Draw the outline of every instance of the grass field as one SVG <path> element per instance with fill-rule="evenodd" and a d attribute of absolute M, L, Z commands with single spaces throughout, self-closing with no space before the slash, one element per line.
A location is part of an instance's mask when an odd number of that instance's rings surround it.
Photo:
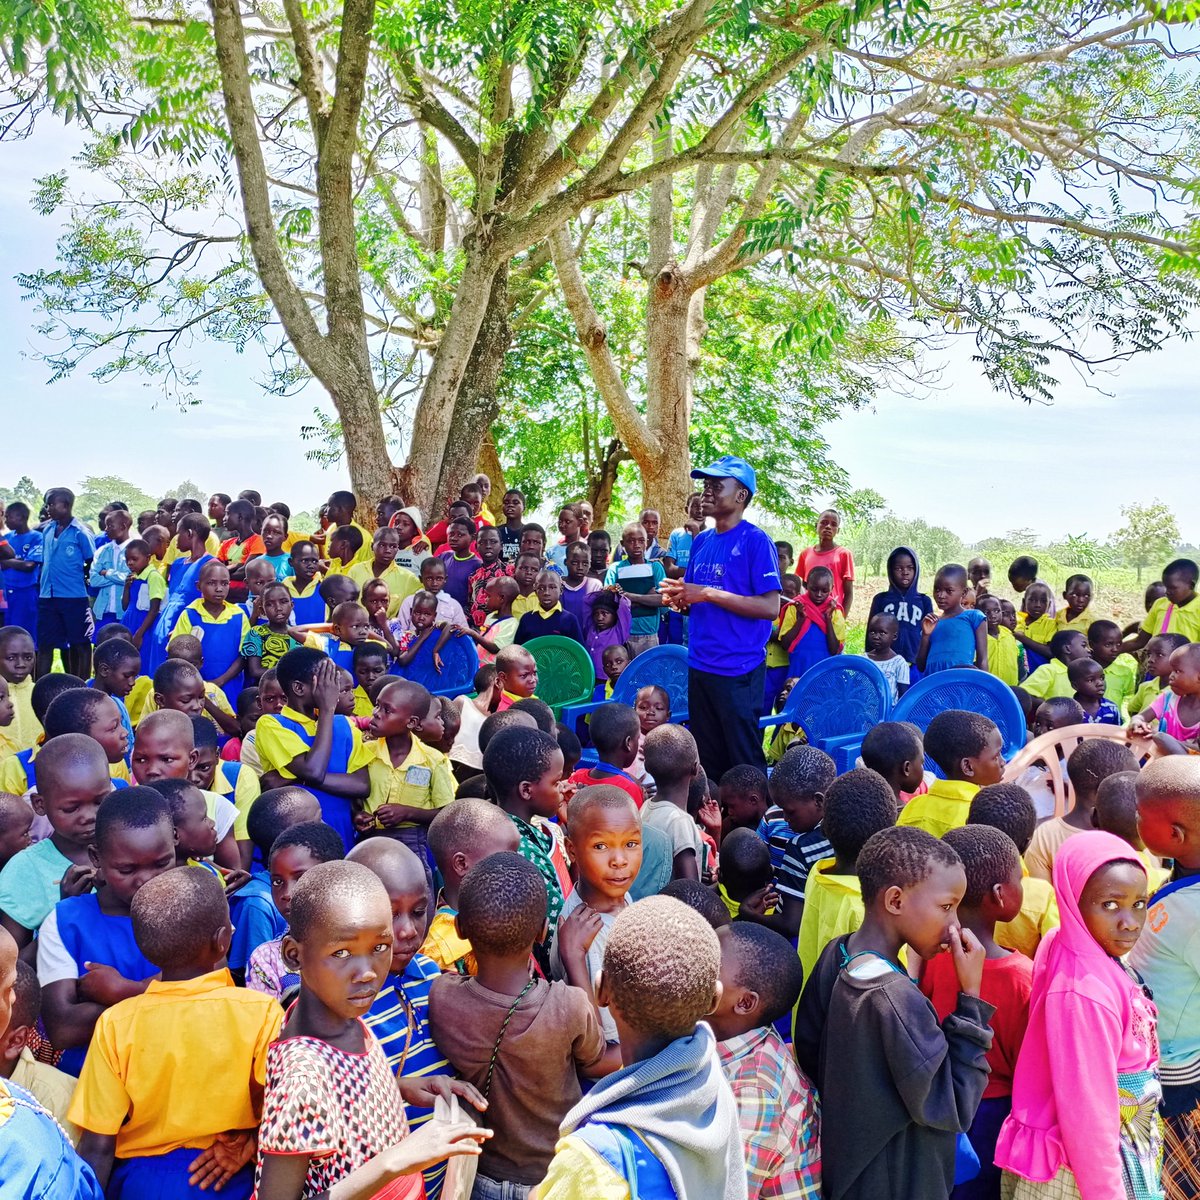
<path fill-rule="evenodd" d="M 1115 569 L 1092 574 L 1095 585 L 1092 607 L 1097 617 L 1111 618 L 1123 626 L 1144 616 L 1144 591 L 1152 576 L 1146 574 L 1142 585 L 1138 584 L 1134 570 Z M 887 580 L 880 576 L 865 576 L 856 581 L 845 653 L 862 653 L 864 646 L 866 618 L 873 597 L 887 587 Z M 1056 602 L 1061 603 L 1061 595 L 1066 577 L 1077 572 L 1073 570 L 1043 572 L 1043 578 L 1055 588 Z M 1001 597 L 1016 600 L 1007 582 L 993 579 L 993 593 Z M 922 591 L 932 593 L 932 576 L 922 581 Z"/>

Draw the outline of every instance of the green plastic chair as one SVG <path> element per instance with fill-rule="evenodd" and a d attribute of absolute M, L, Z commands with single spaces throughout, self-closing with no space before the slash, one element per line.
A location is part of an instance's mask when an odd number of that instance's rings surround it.
<path fill-rule="evenodd" d="M 560 719 L 562 710 L 565 706 L 584 703 L 591 699 L 595 688 L 595 669 L 590 654 L 581 644 L 569 638 L 552 635 L 534 638 L 525 644 L 525 648 L 532 654 L 537 665 L 538 679 L 536 695 L 552 707 L 556 721 Z"/>

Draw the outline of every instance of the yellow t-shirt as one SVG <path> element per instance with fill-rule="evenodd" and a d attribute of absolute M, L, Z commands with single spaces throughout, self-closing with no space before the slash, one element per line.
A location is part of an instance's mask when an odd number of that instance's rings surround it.
<path fill-rule="evenodd" d="M 1173 607 L 1167 597 L 1161 597 L 1154 602 L 1140 628 L 1151 636 L 1167 632 L 1179 633 L 1187 637 L 1189 641 L 1200 641 L 1200 594 L 1185 605 Z"/>
<path fill-rule="evenodd" d="M 390 597 L 388 608 L 388 618 L 396 618 L 403 600 L 421 590 L 421 582 L 414 573 L 391 563 L 379 578 L 387 585 Z M 351 565 L 345 572 L 346 576 L 354 582 L 360 590 L 375 577 L 372 570 L 373 553 L 368 559 Z"/>
<path fill-rule="evenodd" d="M 940 839 L 949 830 L 966 825 L 971 800 L 979 790 L 978 786 L 967 781 L 936 779 L 925 794 L 913 797 L 902 809 L 897 822 L 899 826 L 914 826 L 923 829 Z"/>
<path fill-rule="evenodd" d="M 410 751 L 400 765 L 393 766 L 386 740 L 381 738 L 369 744 L 373 756 L 368 766 L 371 789 L 364 806 L 364 812 L 373 813 L 383 805 L 396 804 L 430 810 L 443 808 L 455 799 L 456 785 L 447 756 L 423 743 L 419 738 L 413 735 Z M 412 826 L 411 821 L 398 827 Z"/>
<path fill-rule="evenodd" d="M 461 937 L 455 926 L 456 913 L 447 906 L 443 905 L 437 909 L 420 952 L 434 960 L 443 972 L 473 975 L 477 974 L 477 963 L 470 941 Z"/>
<path fill-rule="evenodd" d="M 1068 679 L 1068 667 L 1057 659 L 1053 659 L 1032 672 L 1021 685 L 1030 695 L 1044 700 L 1053 697 L 1070 697 L 1074 695 L 1074 689 Z"/>
<path fill-rule="evenodd" d="M 782 647 L 786 650 L 791 632 L 796 626 L 800 610 L 798 606 L 790 605 L 781 618 L 778 637 Z M 835 609 L 829 618 L 836 638 L 840 644 L 845 645 L 847 629 L 847 623 L 843 612 L 839 609 Z"/>
<path fill-rule="evenodd" d="M 530 1200 L 630 1200 L 631 1194 L 628 1182 L 587 1145 L 575 1137 L 569 1135 L 559 1140 L 545 1178 L 530 1192 Z"/>
<path fill-rule="evenodd" d="M 995 637 L 989 635 L 987 640 L 988 652 L 988 673 L 998 678 L 1010 686 L 1017 686 L 1019 679 L 1019 653 L 1021 648 L 1010 630 L 1001 625 Z"/>
<path fill-rule="evenodd" d="M 1022 613 L 1018 615 L 1018 631 L 1039 644 L 1048 645 L 1052 637 L 1058 630 L 1055 617 L 1046 614 L 1029 624 L 1026 615 Z"/>
<path fill-rule="evenodd" d="M 1138 664 L 1131 654 L 1121 653 L 1104 671 L 1106 683 L 1104 698 L 1115 704 L 1123 716 L 1127 714 L 1127 704 L 1138 689 Z"/>
<path fill-rule="evenodd" d="M 237 812 L 234 827 L 235 840 L 248 842 L 249 838 L 247 823 L 250 810 L 254 802 L 262 792 L 259 774 L 243 761 L 236 777 L 233 799 Z"/>
<path fill-rule="evenodd" d="M 7 729 L 8 738 L 15 745 L 15 753 L 31 748 L 36 745 L 43 732 L 43 728 L 34 714 L 32 703 L 33 679 L 31 675 L 20 683 L 9 683 L 9 693 L 14 705 L 14 719 Z"/>
<path fill-rule="evenodd" d="M 19 748 L 14 740 L 9 736 L 8 727 L 0 727 L 0 761 L 19 752 Z"/>
<path fill-rule="evenodd" d="M 351 527 L 356 529 L 361 533 L 363 540 L 361 548 L 351 560 L 346 561 L 330 556 L 330 561 L 329 574 L 347 574 L 352 566 L 365 562 L 370 562 L 373 556 L 372 534 L 356 522 L 351 522 Z"/>
<path fill-rule="evenodd" d="M 224 969 L 177 983 L 151 980 L 145 993 L 101 1012 L 68 1115 L 81 1129 L 116 1137 L 116 1157 L 158 1156 L 183 1147 L 204 1149 L 222 1132 L 258 1126 L 266 1077 L 268 1047 L 280 1034 L 284 1013 L 273 996 L 235 986 L 229 972 Z M 220 1046 L 220 1070 L 213 1070 L 213 1046 Z"/>
<path fill-rule="evenodd" d="M 294 775 L 287 767 L 297 756 L 305 754 L 311 749 L 311 739 L 316 736 L 317 722 L 286 705 L 279 715 L 301 726 L 309 737 L 309 742 L 293 731 L 284 727 L 273 714 L 263 714 L 256 723 L 255 742 L 264 773 L 277 770 L 285 779 L 295 779 Z M 376 753 L 375 745 L 365 746 L 357 726 L 350 722 L 352 747 L 346 772 L 351 773 L 369 765 Z"/>
<path fill-rule="evenodd" d="M 228 716 L 232 717 L 236 714 L 223 690 L 212 681 L 204 681 L 205 698 L 212 702 L 215 707 Z M 146 694 L 141 710 L 135 715 L 132 705 L 128 705 L 131 717 L 131 721 L 136 727 L 144 717 L 158 709 L 152 685 Z M 210 720 L 220 729 L 219 723 L 209 715 Z M 130 701 L 133 697 L 133 692 L 130 693 Z"/>
<path fill-rule="evenodd" d="M 0 758 L 0 792 L 18 796 L 22 796 L 29 790 L 30 786 L 27 773 L 20 759 L 15 754 Z"/>
<path fill-rule="evenodd" d="M 1147 709 L 1162 690 L 1163 685 L 1161 680 L 1154 678 L 1140 684 L 1130 701 L 1127 709 L 1130 719 Z"/>
<path fill-rule="evenodd" d="M 1047 880 L 1031 877 L 1023 862 L 1023 899 L 1020 913 L 1011 921 L 996 924 L 994 938 L 1001 947 L 1017 951 L 1032 959 L 1044 935 L 1059 924 L 1059 913 L 1053 888 Z"/>
<path fill-rule="evenodd" d="M 861 926 L 865 913 L 858 876 L 832 875 L 827 870 L 837 860 L 830 858 L 818 862 L 810 871 L 805 890 L 805 898 L 798 938 L 798 950 L 805 982 L 810 978 L 820 955 L 829 941 L 845 933 L 852 933 Z"/>
<path fill-rule="evenodd" d="M 1086 636 L 1089 627 L 1095 619 L 1094 611 L 1090 605 L 1077 617 L 1073 620 L 1068 619 L 1068 612 L 1065 606 L 1055 615 L 1056 632 L 1069 631 L 1076 631 L 1082 633 Z"/>
<path fill-rule="evenodd" d="M 354 688 L 354 707 L 353 716 L 358 717 L 369 717 L 373 714 L 374 706 L 368 694 L 361 685 Z"/>
<path fill-rule="evenodd" d="M 526 612 L 537 610 L 540 606 L 536 591 L 527 596 L 518 595 L 514 600 L 512 604 L 512 615 L 519 620 Z"/>

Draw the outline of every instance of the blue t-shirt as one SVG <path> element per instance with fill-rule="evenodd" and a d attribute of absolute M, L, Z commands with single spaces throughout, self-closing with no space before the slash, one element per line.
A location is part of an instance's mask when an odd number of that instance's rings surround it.
<path fill-rule="evenodd" d="M 931 634 L 925 674 L 957 667 L 974 666 L 976 658 L 976 630 L 987 621 L 983 613 L 975 609 L 965 609 L 954 617 L 940 619 Z"/>
<path fill-rule="evenodd" d="M 72 518 L 71 522 L 60 531 L 55 521 L 48 521 L 41 527 L 43 563 L 40 580 L 40 598 L 86 598 L 88 594 L 86 583 L 86 564 L 95 557 L 94 538 L 77 518 Z"/>
<path fill-rule="evenodd" d="M 777 551 L 771 538 L 753 523 L 743 520 L 724 534 L 707 528 L 695 536 L 685 577 L 685 581 L 743 596 L 756 596 L 781 590 Z M 736 615 L 712 603 L 701 603 L 690 608 L 688 662 L 694 669 L 725 676 L 738 676 L 756 669 L 763 661 L 772 626 L 771 619 L 756 619 Z"/>
<path fill-rule="evenodd" d="M 9 533 L 3 534 L 3 540 L 7 542 L 18 560 L 29 562 L 42 562 L 43 535 L 37 530 L 30 530 L 23 534 Z M 1 576 L 5 590 L 14 591 L 36 588 L 40 579 L 40 568 L 29 572 L 13 570 L 3 571 Z"/>
<path fill-rule="evenodd" d="M 689 562 L 695 535 L 682 528 L 674 530 L 670 535 L 668 547 L 665 552 L 665 556 L 670 557 L 677 567 L 686 568 Z"/>

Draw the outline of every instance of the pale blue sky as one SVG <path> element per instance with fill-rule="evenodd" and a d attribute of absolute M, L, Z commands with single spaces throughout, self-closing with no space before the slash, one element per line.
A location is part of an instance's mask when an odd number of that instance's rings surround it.
<path fill-rule="evenodd" d="M 853 486 L 875 488 L 898 514 L 948 526 L 969 541 L 1027 526 L 1050 540 L 1068 533 L 1105 536 L 1121 524 L 1120 507 L 1132 501 L 1162 499 L 1177 512 L 1184 541 L 1200 542 L 1200 504 L 1193 461 L 1195 351 L 1186 343 L 1135 361 L 1096 381 L 1101 391 L 1088 388 L 1065 362 L 1054 406 L 1030 406 L 994 393 L 969 359 L 972 343 L 963 339 L 930 355 L 928 366 L 945 365 L 939 384 L 918 396 L 883 393 L 871 409 L 845 416 L 826 430 L 836 460 L 849 471 Z M 0 146 L 0 362 L 8 384 L 4 425 L 10 437 L 3 483 L 28 473 L 39 485 L 74 484 L 88 474 L 118 474 L 155 493 L 190 476 L 206 489 L 234 492 L 251 485 L 300 509 L 310 509 L 348 481 L 344 472 L 307 461 L 300 431 L 316 406 L 329 407 L 316 386 L 289 400 L 268 396 L 255 382 L 266 372 L 256 350 L 240 356 L 224 346 L 197 345 L 191 356 L 204 369 L 197 391 L 204 403 L 183 412 L 163 399 L 158 381 L 125 377 L 100 385 L 83 372 L 50 386 L 48 371 L 30 352 L 43 347 L 32 304 L 22 301 L 14 274 L 53 265 L 57 220 L 37 217 L 28 205 L 34 177 L 67 166 L 78 135 L 46 124 L 31 141 Z"/>

